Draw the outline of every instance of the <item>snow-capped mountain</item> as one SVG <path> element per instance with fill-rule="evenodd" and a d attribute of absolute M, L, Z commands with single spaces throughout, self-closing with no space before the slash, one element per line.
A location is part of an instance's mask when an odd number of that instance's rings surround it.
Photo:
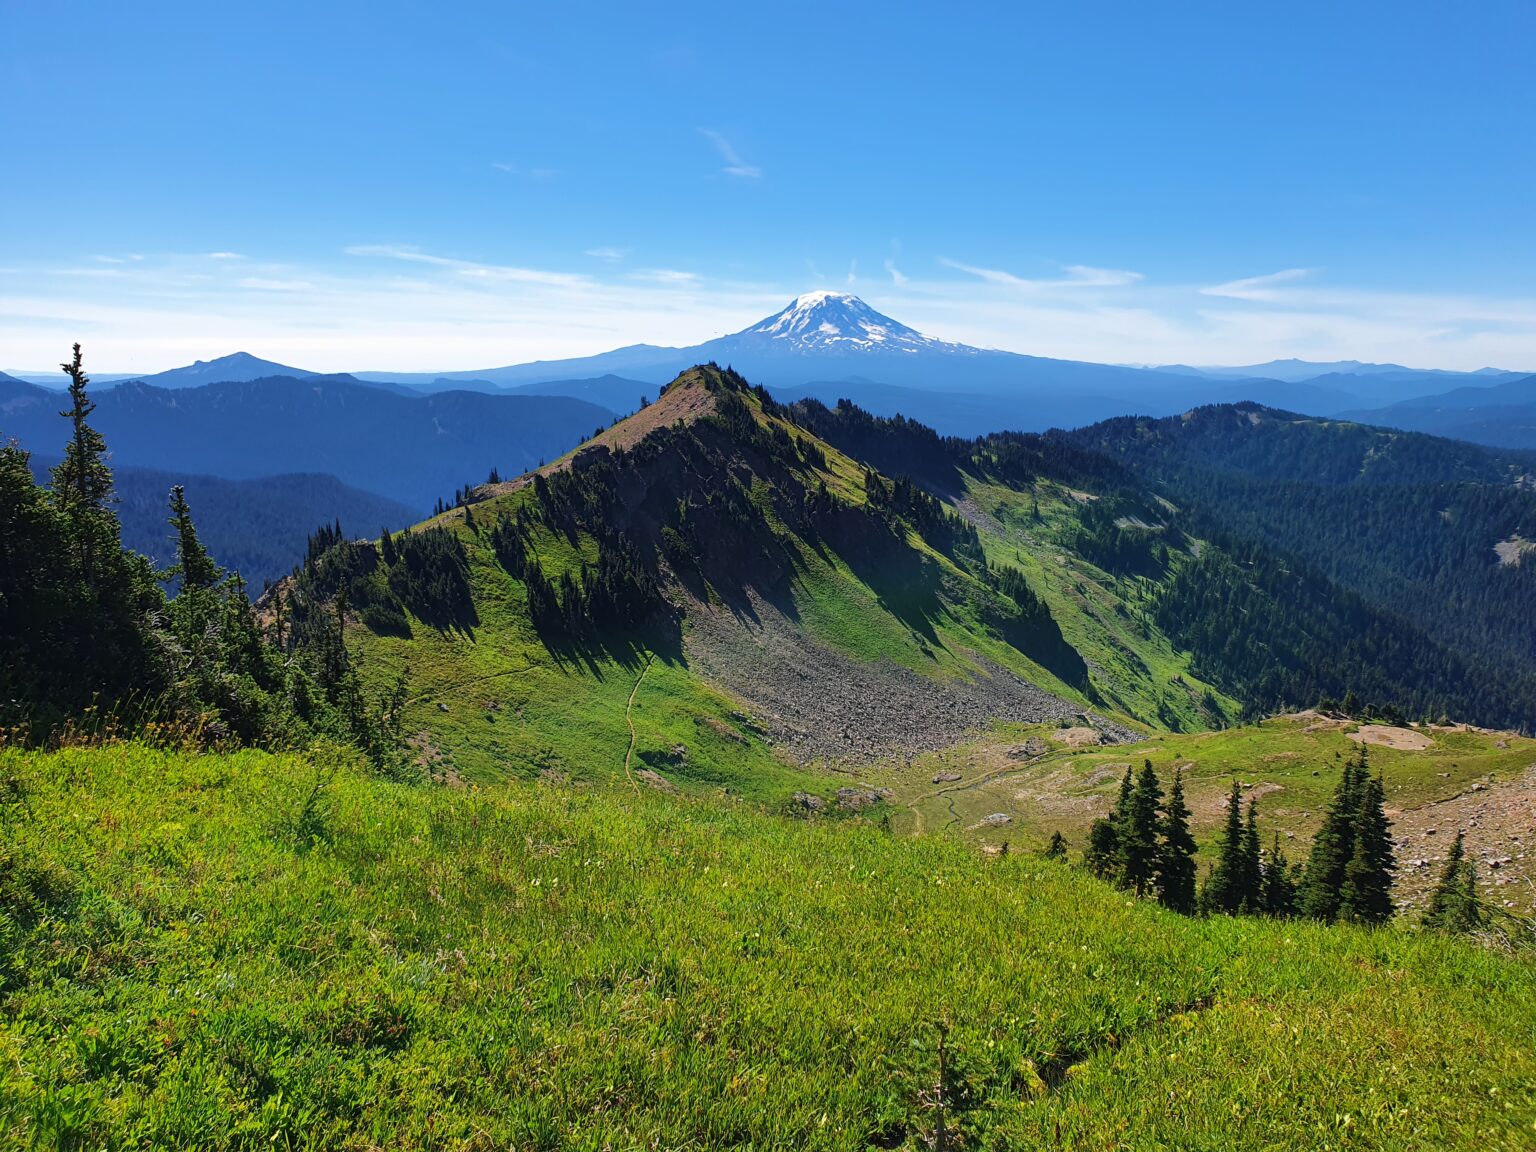
<path fill-rule="evenodd" d="M 929 337 L 880 313 L 854 295 L 827 291 L 817 291 L 803 294 L 777 314 L 720 341 L 744 348 L 760 345 L 780 351 L 807 352 L 850 352 L 865 351 L 919 353 L 932 351 L 974 353 L 975 349 Z"/>
<path fill-rule="evenodd" d="M 879 414 L 901 412 L 949 434 L 966 435 L 1007 428 L 1028 430 L 1082 425 L 1119 414 L 1170 415 L 1206 403 L 1253 400 L 1273 406 L 1324 414 L 1362 405 L 1356 389 L 1311 389 L 1304 383 L 1216 378 L 1190 368 L 1154 369 L 1054 359 L 973 347 L 928 336 L 879 312 L 853 294 L 815 290 L 799 296 L 780 311 L 729 335 L 681 349 L 639 344 L 588 357 L 461 372 L 420 374 L 357 373 L 364 380 L 399 382 L 432 391 L 473 379 L 535 395 L 545 388 L 558 394 L 598 395 L 623 411 L 638 401 L 628 398 L 668 381 L 688 366 L 711 361 L 732 367 L 786 399 L 813 397 L 831 403 L 844 396 Z"/>
<path fill-rule="evenodd" d="M 617 376 L 622 390 L 665 383 L 688 366 L 711 361 L 736 368 L 750 380 L 791 396 L 809 395 L 834 401 L 844 395 L 881 413 L 899 410 L 949 432 L 1074 425 L 1129 411 L 1163 414 L 1186 407 L 1214 389 L 1215 382 L 1135 368 L 1050 359 L 979 348 L 931 337 L 876 310 L 854 295 L 833 291 L 812 291 L 795 298 L 785 308 L 737 332 L 683 349 L 639 344 L 594 356 L 463 372 L 422 374 L 358 373 L 358 378 L 438 389 L 454 380 L 478 379 L 533 394 L 552 382 L 567 384 Z"/>

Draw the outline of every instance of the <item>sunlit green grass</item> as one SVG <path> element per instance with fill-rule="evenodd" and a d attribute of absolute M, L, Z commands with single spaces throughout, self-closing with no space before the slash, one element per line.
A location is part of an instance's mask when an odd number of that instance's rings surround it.
<path fill-rule="evenodd" d="M 1214 720 L 1199 705 L 1209 687 L 1190 671 L 1188 655 L 1175 651 L 1161 631 L 1144 624 L 1139 616 L 1143 594 L 1135 579 L 1119 579 L 1094 567 L 1058 542 L 1070 538 L 1081 504 L 1062 486 L 1043 480 L 1022 491 L 972 479 L 968 495 L 1001 531 L 982 532 L 983 546 L 991 563 L 1017 566 L 1051 610 L 1067 639 L 1094 668 L 1093 680 L 1105 697 L 1100 710 L 1144 724 L 1195 731 L 1211 727 Z M 1235 717 L 1241 709 L 1235 700 L 1213 692 L 1227 717 Z"/>
<path fill-rule="evenodd" d="M 817 1148 L 916 1147 L 932 1130 L 936 1026 L 949 1023 L 951 1133 L 972 1148 L 1530 1148 L 1536 1137 L 1536 974 L 1527 962 L 1443 939 L 1282 923 L 1181 919 L 1021 852 L 990 861 L 952 838 L 896 839 L 873 825 L 779 818 L 747 802 L 600 785 L 510 782 L 478 789 L 382 783 L 346 762 L 303 813 L 327 757 L 183 756 L 128 746 L 47 754 L 0 753 L 6 800 L 0 1004 L 0 1142 L 32 1147 Z"/>
<path fill-rule="evenodd" d="M 1348 736 L 1358 725 L 1319 724 L 1316 718 L 1277 717 L 1257 724 L 1204 733 L 1151 735 L 1137 744 L 1083 748 L 1060 746 L 1049 727 L 1004 726 L 981 738 L 938 753 L 923 753 L 907 765 L 886 765 L 866 773 L 871 780 L 892 788 L 902 812 L 894 823 L 897 831 L 958 829 L 989 840 L 1007 834 L 1026 844 L 1040 844 L 1058 829 L 1080 848 L 1092 819 L 1108 811 L 1125 768 L 1150 760 L 1165 786 L 1180 769 L 1192 809 L 1194 831 L 1203 844 L 1214 841 L 1224 818 L 1223 803 L 1235 778 L 1257 802 L 1264 836 L 1277 832 L 1297 840 L 1290 854 L 1303 856 L 1331 799 L 1344 761 L 1359 747 Z M 1536 757 L 1536 741 L 1504 733 L 1424 729 L 1431 746 L 1418 752 L 1369 746 L 1371 765 L 1382 773 L 1389 809 L 1409 809 L 1455 797 L 1477 782 L 1519 780 Z M 1046 739 L 1052 751 L 1025 764 L 1006 755 L 1032 736 Z M 976 826 L 986 815 L 1002 812 L 1012 819 L 1002 831 Z M 938 773 L 959 773 L 959 781 L 932 783 Z"/>

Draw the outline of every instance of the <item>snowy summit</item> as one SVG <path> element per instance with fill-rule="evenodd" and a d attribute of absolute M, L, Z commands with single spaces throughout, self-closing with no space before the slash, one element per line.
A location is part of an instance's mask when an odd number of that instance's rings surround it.
<path fill-rule="evenodd" d="M 823 290 L 803 294 L 780 312 L 737 334 L 737 339 L 767 339 L 775 342 L 778 349 L 789 351 L 842 351 L 875 350 L 886 352 L 951 351 L 959 346 L 931 338 L 876 311 L 854 295 Z"/>

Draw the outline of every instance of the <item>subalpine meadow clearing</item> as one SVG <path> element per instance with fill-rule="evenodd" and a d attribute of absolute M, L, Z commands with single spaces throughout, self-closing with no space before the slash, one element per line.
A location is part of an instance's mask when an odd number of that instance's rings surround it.
<path fill-rule="evenodd" d="M 130 743 L 50 752 L 0 751 L 4 834 L 0 1139 L 12 1146 L 75 1148 L 909 1148 L 935 1136 L 939 1029 L 947 1028 L 946 1135 L 952 1147 L 1198 1149 L 1530 1148 L 1536 1141 L 1536 975 L 1528 961 L 1471 943 L 1407 930 L 1175 915 L 1024 850 L 990 858 L 952 837 L 900 839 L 861 819 L 803 821 L 739 802 L 605 783 L 513 782 L 476 789 L 384 782 L 339 748 L 302 755 L 172 753 Z"/>

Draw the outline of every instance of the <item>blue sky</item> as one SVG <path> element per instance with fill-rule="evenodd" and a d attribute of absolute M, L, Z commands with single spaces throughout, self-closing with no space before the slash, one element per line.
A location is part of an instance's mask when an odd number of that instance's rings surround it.
<path fill-rule="evenodd" d="M 848 288 L 902 321 L 945 338 L 1045 355 L 1122 362 L 1244 363 L 1284 355 L 1396 360 L 1428 366 L 1536 368 L 1536 5 L 1521 2 L 1348 4 L 773 5 L 140 3 L 0 0 L 0 367 L 39 368 L 78 337 L 101 371 L 146 371 L 239 349 L 318 369 L 466 368 L 593 352 L 629 342 L 691 343 L 741 327 L 812 287 Z"/>

